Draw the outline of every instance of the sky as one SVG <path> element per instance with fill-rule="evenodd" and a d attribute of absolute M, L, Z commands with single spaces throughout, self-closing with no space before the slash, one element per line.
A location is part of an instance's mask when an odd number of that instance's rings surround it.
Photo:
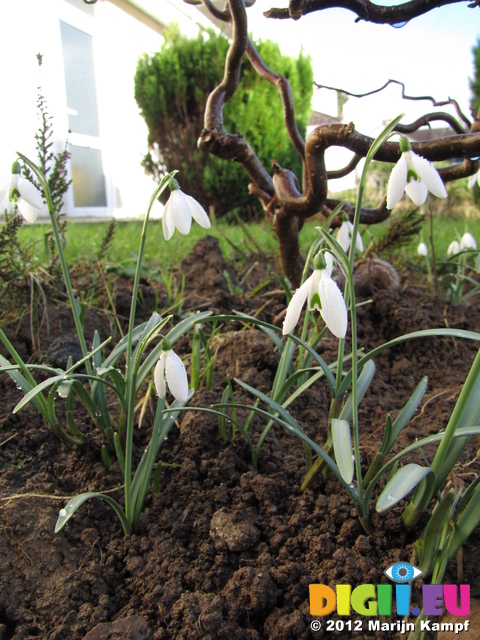
<path fill-rule="evenodd" d="M 265 19 L 262 12 L 273 6 L 286 6 L 283 0 L 257 0 L 256 4 L 248 10 L 250 30 L 255 38 L 277 40 L 284 54 L 297 55 L 301 49 L 312 57 L 315 81 L 320 84 L 342 88 L 353 93 L 361 93 L 380 87 L 390 78 L 405 82 L 407 94 L 430 95 L 439 101 L 452 97 L 458 100 L 465 113 L 469 115 L 470 88 L 468 78 L 473 75 L 473 56 L 471 51 L 480 36 L 480 9 L 469 9 L 466 2 L 439 8 L 413 20 L 401 28 L 362 22 L 355 23 L 355 13 L 342 9 L 330 9 L 310 14 L 297 21 Z M 369 134 L 384 120 L 392 118 L 403 112 L 407 113 L 404 121 L 431 110 L 429 101 L 419 103 L 401 100 L 401 87 L 394 85 L 375 97 L 359 99 L 351 98 L 345 109 L 350 118 L 355 112 L 362 111 L 362 126 L 368 128 L 362 133 Z M 315 93 L 313 108 L 335 115 L 336 99 L 334 92 L 322 90 Z"/>

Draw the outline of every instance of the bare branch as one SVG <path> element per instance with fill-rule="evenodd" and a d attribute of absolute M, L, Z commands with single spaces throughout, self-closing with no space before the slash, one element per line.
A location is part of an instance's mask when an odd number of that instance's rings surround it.
<path fill-rule="evenodd" d="M 366 97 L 373 95 L 382 91 L 391 84 L 396 84 L 402 87 L 402 99 L 416 101 L 421 101 L 426 100 L 431 102 L 435 108 L 452 104 L 455 108 L 458 116 L 465 124 L 468 129 L 470 129 L 472 123 L 466 115 L 462 112 L 458 103 L 455 99 L 449 97 L 447 100 L 439 101 L 430 96 L 412 96 L 407 94 L 405 90 L 405 85 L 403 82 L 393 79 L 389 79 L 379 88 L 366 92 L 358 94 L 342 89 L 316 83 L 315 86 L 319 89 L 326 89 L 342 93 L 351 97 L 360 98 Z M 458 131 L 454 128 L 454 130 L 458 133 L 464 132 L 464 130 Z M 456 122 L 457 127 L 461 126 Z M 448 113 L 447 115 L 452 118 Z"/>
<path fill-rule="evenodd" d="M 306 144 L 307 158 L 309 151 L 317 153 L 333 145 L 345 147 L 361 156 L 365 157 L 374 139 L 355 131 L 354 124 L 349 125 L 343 125 L 331 124 L 318 127 L 308 136 Z M 443 161 L 455 158 L 474 158 L 480 156 L 480 135 L 476 133 L 468 133 L 466 134 L 454 135 L 423 142 L 412 142 L 412 148 L 415 152 L 431 161 Z M 386 142 L 379 150 L 374 158 L 379 161 L 395 163 L 400 157 L 400 150 L 397 142 Z"/>
<path fill-rule="evenodd" d="M 361 224 L 375 224 L 386 220 L 390 215 L 391 211 L 386 208 L 386 197 L 383 197 L 377 208 L 361 208 L 360 218 Z M 355 205 L 335 198 L 328 198 L 323 208 L 322 212 L 325 217 L 329 217 L 333 211 L 339 204 L 343 204 L 342 211 L 346 212 L 352 221 L 355 213 Z M 333 226 L 339 225 L 341 222 L 341 218 L 338 218 L 336 222 L 334 222 Z"/>
<path fill-rule="evenodd" d="M 354 155 L 348 164 L 344 168 L 337 170 L 328 171 L 328 179 L 338 179 L 346 176 L 352 172 L 356 167 L 362 158 L 362 156 L 358 154 L 354 154 Z"/>
<path fill-rule="evenodd" d="M 249 59 L 256 72 L 263 78 L 277 87 L 281 97 L 284 111 L 284 119 L 286 129 L 293 146 L 303 161 L 305 152 L 305 142 L 296 124 L 294 108 L 294 103 L 290 85 L 287 79 L 279 74 L 271 70 L 265 63 L 260 56 L 252 41 L 249 38 L 246 52 Z"/>
<path fill-rule="evenodd" d="M 218 8 L 214 4 L 211 0 L 202 0 L 203 4 L 214 17 L 221 21 L 230 23 L 231 19 L 231 15 L 229 9 L 227 4 L 223 10 Z M 196 5 L 201 4 L 200 0 L 184 0 L 185 3 Z"/>
<path fill-rule="evenodd" d="M 353 123 L 346 125 L 331 124 L 318 127 L 308 136 L 306 143 L 306 164 L 307 188 L 302 195 L 295 186 L 289 171 L 274 165 L 275 174 L 273 180 L 278 204 L 285 212 L 305 219 L 322 210 L 327 200 L 327 172 L 325 166 L 325 150 L 331 146 L 345 147 L 359 155 L 365 157 L 373 142 L 372 138 L 356 132 Z M 412 150 L 431 161 L 447 160 L 462 157 L 468 160 L 480 156 L 480 135 L 473 133 L 449 136 L 426 142 L 412 143 Z M 401 154 L 398 142 L 387 142 L 379 150 L 375 157 L 379 161 L 396 163 Z M 444 181 L 473 173 L 473 163 L 467 166 L 458 165 L 441 169 L 440 173 Z"/>
<path fill-rule="evenodd" d="M 221 82 L 212 92 L 207 101 L 204 120 L 205 125 L 198 142 L 199 147 L 208 151 L 221 158 L 240 162 L 249 176 L 263 191 L 274 192 L 271 178 L 246 140 L 240 135 L 227 133 L 224 127 L 223 116 L 223 107 L 233 96 L 239 84 L 241 62 L 246 50 L 248 41 L 246 12 L 243 0 L 230 0 L 230 8 L 232 27 L 232 41 L 228 50 L 225 66 L 224 76 Z"/>
<path fill-rule="evenodd" d="M 304 148 L 305 142 L 296 124 L 293 98 L 290 85 L 287 79 L 269 68 L 262 59 L 250 38 L 247 39 L 246 54 L 256 72 L 263 78 L 276 86 L 280 94 L 284 111 L 285 126 L 288 134 L 293 146 L 304 162 Z M 227 4 L 224 10 L 219 9 L 209 0 L 202 0 L 204 5 L 214 17 L 225 22 L 231 23 L 231 13 Z"/>
<path fill-rule="evenodd" d="M 468 1 L 469 0 L 411 0 L 399 5 L 391 6 L 376 5 L 368 0 L 294 0 L 290 0 L 290 8 L 273 8 L 263 14 L 268 18 L 283 19 L 291 18 L 297 20 L 301 17 L 313 12 L 331 8 L 343 8 L 351 11 L 357 15 L 356 21 L 363 20 L 380 24 L 399 25 L 439 7 L 451 4 Z M 473 8 L 477 5 L 477 1 L 468 5 Z"/>
<path fill-rule="evenodd" d="M 438 121 L 444 122 L 449 125 L 454 132 L 458 134 L 462 134 L 468 132 L 451 115 L 445 112 L 434 113 L 426 114 L 410 124 L 398 124 L 394 130 L 398 133 L 407 134 L 416 131 L 420 128 L 426 126 L 430 127 L 430 123 Z"/>

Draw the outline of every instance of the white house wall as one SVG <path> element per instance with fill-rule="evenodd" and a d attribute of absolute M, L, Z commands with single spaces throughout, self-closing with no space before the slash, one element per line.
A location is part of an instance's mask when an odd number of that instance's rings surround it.
<path fill-rule="evenodd" d="M 144 52 L 152 53 L 161 47 L 163 39 L 158 31 L 144 24 L 121 9 L 121 2 L 99 0 L 94 6 L 95 18 L 65 0 L 16 0 L 0 3 L 0 20 L 3 27 L 0 42 L 0 55 L 3 85 L 0 125 L 0 174 L 7 174 L 18 150 L 35 160 L 36 156 L 34 136 L 38 127 L 36 119 L 37 87 L 41 84 L 50 114 L 53 118 L 55 150 L 60 151 L 68 138 L 72 144 L 76 141 L 75 135 L 68 133 L 69 126 L 60 29 L 60 20 L 92 35 L 93 39 L 100 133 L 100 142 L 92 140 L 92 144 L 101 147 L 107 199 L 106 207 L 76 207 L 71 189 L 66 204 L 66 213 L 71 216 L 109 216 L 124 217 L 137 216 L 144 213 L 154 186 L 153 180 L 145 175 L 140 163 L 146 150 L 147 130 L 134 99 L 134 75 L 138 56 Z M 168 22 L 175 20 L 183 32 L 193 36 L 197 29 L 194 20 L 183 9 L 182 2 L 163 0 L 161 18 Z M 43 54 L 43 65 L 39 71 L 36 56 L 37 52 Z M 145 21 L 153 24 L 148 15 Z M 143 1 L 132 4 L 144 5 Z"/>

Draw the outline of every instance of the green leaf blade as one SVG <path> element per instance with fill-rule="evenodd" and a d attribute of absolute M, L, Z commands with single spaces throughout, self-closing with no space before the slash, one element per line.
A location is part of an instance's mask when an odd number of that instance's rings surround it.
<path fill-rule="evenodd" d="M 399 502 L 419 484 L 423 480 L 430 474 L 434 474 L 433 470 L 428 467 L 423 467 L 414 463 L 410 463 L 401 468 L 387 484 L 379 497 L 377 501 L 376 508 L 378 513 L 383 513 L 389 510 Z"/>
<path fill-rule="evenodd" d="M 351 484 L 354 472 L 354 459 L 349 421 L 332 417 L 331 423 L 333 447 L 335 455 L 335 459 L 341 475 L 343 479 L 347 484 Z"/>

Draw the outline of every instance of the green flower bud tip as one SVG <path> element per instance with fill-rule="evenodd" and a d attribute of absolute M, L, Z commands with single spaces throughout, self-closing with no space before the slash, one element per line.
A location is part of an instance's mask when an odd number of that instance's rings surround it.
<path fill-rule="evenodd" d="M 165 338 L 163 338 L 161 344 L 162 351 L 166 352 L 167 351 L 172 350 L 172 346 L 169 341 Z"/>
<path fill-rule="evenodd" d="M 171 191 L 178 190 L 180 189 L 180 186 L 178 182 L 175 178 L 172 177 L 169 182 L 169 186 Z"/>
<path fill-rule="evenodd" d="M 313 262 L 313 266 L 315 270 L 321 270 L 326 269 L 327 266 L 323 251 L 321 251 L 314 257 Z"/>
<path fill-rule="evenodd" d="M 399 145 L 400 149 L 401 152 L 404 153 L 412 150 L 411 145 L 409 141 L 405 136 L 401 136 Z"/>
<path fill-rule="evenodd" d="M 19 164 L 18 160 L 15 160 L 12 165 L 11 169 L 11 173 L 15 175 L 15 174 L 19 175 L 21 174 L 21 170 L 20 163 Z"/>

